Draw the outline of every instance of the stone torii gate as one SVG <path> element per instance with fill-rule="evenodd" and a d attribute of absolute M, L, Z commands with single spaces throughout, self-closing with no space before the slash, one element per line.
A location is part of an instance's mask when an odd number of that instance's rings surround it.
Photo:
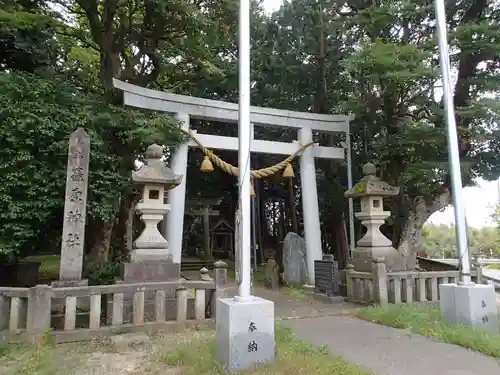
<path fill-rule="evenodd" d="M 327 133 L 344 133 L 346 138 L 344 148 L 320 146 L 317 144 L 304 150 L 300 156 L 300 170 L 304 229 L 306 244 L 309 284 L 314 286 L 314 260 L 322 260 L 322 250 L 315 163 L 315 158 L 346 160 L 348 171 L 348 186 L 352 188 L 352 173 L 349 123 L 354 117 L 343 115 L 330 115 L 309 113 L 252 106 L 250 110 L 250 120 L 253 125 L 265 125 L 298 129 L 298 140 L 292 143 L 254 139 L 252 133 L 251 152 L 290 155 L 297 151 L 300 146 L 313 141 L 313 131 Z M 124 104 L 134 107 L 172 113 L 182 123 L 183 130 L 189 130 L 191 118 L 237 123 L 238 119 L 238 104 L 151 90 L 114 79 L 114 86 L 124 92 Z M 168 193 L 168 200 L 171 210 L 167 215 L 165 231 L 173 261 L 177 264 L 181 262 L 183 228 L 185 211 L 187 161 L 189 147 L 199 147 L 193 140 L 183 144 L 174 152 L 170 167 L 175 174 L 184 176 L 182 183 Z M 200 142 L 209 149 L 238 150 L 238 138 L 197 133 L 193 131 Z M 349 199 L 349 205 L 351 248 L 354 249 L 354 220 L 352 199 Z"/>

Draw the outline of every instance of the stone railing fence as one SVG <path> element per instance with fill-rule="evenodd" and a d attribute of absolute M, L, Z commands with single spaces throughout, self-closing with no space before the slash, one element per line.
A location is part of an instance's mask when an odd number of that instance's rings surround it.
<path fill-rule="evenodd" d="M 396 272 L 387 272 L 383 257 L 372 261 L 372 272 L 357 272 L 352 265 L 348 265 L 345 273 L 346 279 L 347 297 L 349 301 L 364 304 L 368 304 L 377 303 L 381 305 L 418 302 L 435 302 L 439 301 L 439 285 L 445 283 L 450 283 L 457 282 L 459 275 L 459 271 L 443 271 L 421 272 L 412 271 Z M 473 281 L 477 283 L 483 283 L 482 270 L 481 265 L 476 264 L 474 269 L 471 272 Z"/>
<path fill-rule="evenodd" d="M 54 288 L 48 285 L 40 285 L 30 288 L 22 288 L 0 287 L 0 340 L 25 341 L 33 342 L 48 334 L 54 337 L 56 343 L 86 340 L 102 336 L 137 331 L 165 331 L 183 329 L 190 325 L 211 324 L 215 316 L 215 305 L 217 298 L 222 297 L 226 294 L 227 280 L 227 264 L 223 262 L 214 262 L 214 279 L 207 278 L 207 271 L 201 270 L 201 277 L 206 280 L 192 281 L 183 280 L 163 282 L 150 282 L 125 284 Z M 107 301 L 111 308 L 108 316 L 104 311 L 101 301 Z M 54 311 L 54 305 L 62 305 L 62 314 Z"/>

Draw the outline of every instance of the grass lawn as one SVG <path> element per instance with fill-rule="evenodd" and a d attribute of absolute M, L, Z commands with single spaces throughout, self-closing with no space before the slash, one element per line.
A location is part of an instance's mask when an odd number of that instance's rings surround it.
<path fill-rule="evenodd" d="M 254 284 L 263 284 L 265 281 L 265 266 L 258 266 L 256 271 L 254 273 L 253 278 Z M 232 280 L 235 280 L 236 276 L 235 275 L 235 269 L 233 268 L 228 268 L 228 278 Z"/>
<path fill-rule="evenodd" d="M 36 346 L 16 345 L 0 346 L 0 375 L 70 375 L 108 374 L 149 375 L 220 375 L 227 374 L 215 359 L 215 332 L 211 330 L 188 330 L 181 333 L 163 336 L 152 337 L 151 342 L 120 349 L 110 343 L 108 338 L 85 343 L 77 343 L 53 346 L 49 344 Z M 296 339 L 292 331 L 277 325 L 276 330 L 276 361 L 241 373 L 247 375 L 367 375 L 369 374 L 337 357 L 331 356 L 325 346 L 318 346 Z"/>
<path fill-rule="evenodd" d="M 490 356 L 500 358 L 500 333 L 467 326 L 460 326 L 449 323 L 444 320 L 438 308 L 432 308 L 416 304 L 402 304 L 398 305 L 390 305 L 386 308 L 382 308 L 377 306 L 364 308 L 356 312 L 356 316 L 363 319 L 397 328 L 409 330 L 411 332 L 434 338 L 449 343 L 455 344 L 472 349 Z"/>
<path fill-rule="evenodd" d="M 330 356 L 326 346 L 315 346 L 307 342 L 301 341 L 296 338 L 291 330 L 277 326 L 276 331 L 276 349 L 277 355 L 276 360 L 272 363 L 242 372 L 240 374 L 253 375 L 261 374 L 276 375 L 302 375 L 306 374 L 323 375 L 369 375 L 355 366 L 346 362 L 342 358 Z M 148 375 L 159 375 L 170 374 L 164 367 L 176 370 L 171 374 L 194 375 L 205 375 L 227 374 L 215 360 L 215 335 L 213 331 L 207 332 L 197 332 L 193 335 L 188 336 L 182 341 L 177 343 L 177 347 L 160 348 L 153 356 L 149 371 L 143 374 Z"/>
<path fill-rule="evenodd" d="M 490 264 L 492 265 L 488 265 L 487 268 L 500 270 L 500 264 Z"/>
<path fill-rule="evenodd" d="M 299 300 L 303 300 L 308 299 L 308 295 L 304 291 L 300 285 L 286 285 L 280 287 L 279 291 L 284 294 L 291 296 Z M 266 280 L 265 277 L 265 265 L 258 267 L 256 272 L 254 272 L 253 281 L 254 285 L 264 285 Z M 235 269 L 228 269 L 228 279 L 235 280 Z"/>

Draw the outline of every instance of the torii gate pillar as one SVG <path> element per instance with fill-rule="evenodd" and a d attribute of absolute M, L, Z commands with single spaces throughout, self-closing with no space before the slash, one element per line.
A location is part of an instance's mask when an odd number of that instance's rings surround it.
<path fill-rule="evenodd" d="M 189 143 L 185 142 L 178 147 L 173 153 L 170 165 L 171 170 L 176 174 L 181 174 L 183 178 L 180 185 L 168 192 L 167 200 L 172 210 L 167 215 L 165 222 L 165 229 L 166 237 L 169 242 L 169 249 L 174 263 L 181 263 L 182 248 L 183 242 L 183 232 L 185 209 L 186 185 Z M 182 113 L 177 113 L 176 117 L 182 124 L 183 129 L 189 129 L 190 121 L 190 115 Z"/>
<path fill-rule="evenodd" d="M 303 219 L 306 247 L 306 259 L 308 275 L 308 281 L 309 285 L 314 286 L 315 282 L 314 271 L 314 260 L 322 260 L 322 251 L 321 234 L 319 212 L 316 175 L 315 163 L 312 146 L 302 152 L 300 159 L 301 198 L 302 200 Z M 299 143 L 306 144 L 313 141 L 312 130 L 309 128 L 303 128 L 299 130 Z"/>

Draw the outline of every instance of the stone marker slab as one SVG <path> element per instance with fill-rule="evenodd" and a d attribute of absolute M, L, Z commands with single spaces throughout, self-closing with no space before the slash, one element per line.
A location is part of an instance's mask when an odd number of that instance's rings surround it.
<path fill-rule="evenodd" d="M 306 258 L 306 243 L 304 239 L 297 234 L 289 231 L 284 240 L 283 251 L 283 263 L 284 269 L 283 278 L 286 283 L 293 284 L 297 284 L 301 285 L 307 283 L 308 278 Z"/>
<path fill-rule="evenodd" d="M 493 285 L 473 284 L 469 285 L 451 284 L 442 284 L 439 286 L 440 296 L 440 310 L 446 320 L 454 324 L 467 325 L 473 325 L 482 328 L 498 331 L 498 313 L 496 305 L 496 293 Z"/>
<path fill-rule="evenodd" d="M 83 128 L 79 128 L 70 135 L 69 142 L 65 199 L 63 229 L 61 248 L 61 257 L 59 279 L 63 281 L 71 281 L 80 280 L 82 275 L 85 231 L 87 195 L 89 167 L 90 149 L 90 138 Z"/>
<path fill-rule="evenodd" d="M 217 300 L 216 315 L 216 359 L 229 372 L 247 369 L 255 365 L 267 363 L 274 360 L 275 356 L 274 325 L 274 302 L 253 296 L 246 300 L 238 300 L 234 298 L 222 298 Z"/>

